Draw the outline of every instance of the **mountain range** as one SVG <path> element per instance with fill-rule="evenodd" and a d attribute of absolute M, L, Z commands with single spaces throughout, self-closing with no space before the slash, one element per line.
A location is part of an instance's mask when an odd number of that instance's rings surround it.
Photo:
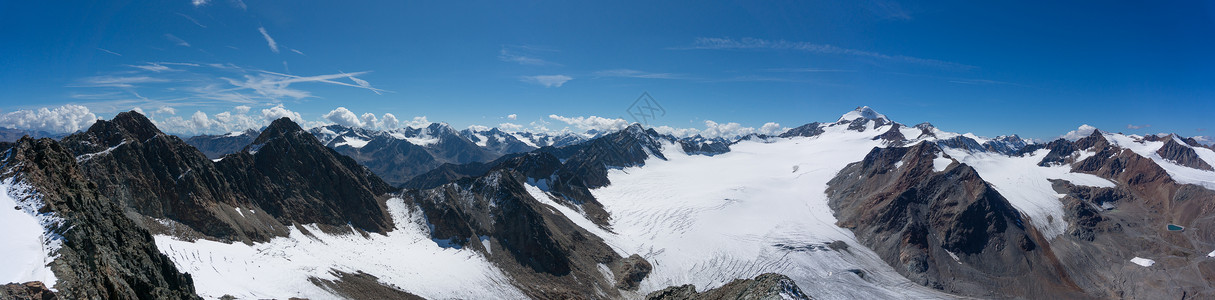
<path fill-rule="evenodd" d="M 3 217 L 11 262 L 0 265 L 12 283 L 0 289 L 0 299 L 41 297 L 131 299 L 168 298 L 248 299 L 261 298 L 723 299 L 1026 298 L 1215 298 L 1215 236 L 1204 233 L 1215 229 L 1215 148 L 1175 134 L 1140 136 L 1094 130 L 1080 138 L 1037 143 L 1012 135 L 990 138 L 944 131 L 926 122 L 909 127 L 863 106 L 833 121 L 808 123 L 775 136 L 751 135 L 735 138 L 675 137 L 635 123 L 617 132 L 554 135 L 475 128 L 458 131 L 441 122 L 420 128 L 372 130 L 334 125 L 305 129 L 284 117 L 259 130 L 183 139 L 162 132 L 139 112 L 125 112 L 60 140 L 26 137 L 0 145 L 0 200 L 17 208 Z"/>

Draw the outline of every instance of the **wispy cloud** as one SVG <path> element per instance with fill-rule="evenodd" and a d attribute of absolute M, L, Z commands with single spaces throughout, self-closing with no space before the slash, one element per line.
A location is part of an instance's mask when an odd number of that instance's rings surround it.
<path fill-rule="evenodd" d="M 1025 87 L 1025 85 L 1009 82 L 999 81 L 995 80 L 981 79 L 949 79 L 948 82 L 953 83 L 971 85 L 1001 85 L 1018 86 Z"/>
<path fill-rule="evenodd" d="M 147 83 L 157 83 L 166 82 L 169 80 L 146 76 L 128 76 L 103 75 L 99 76 L 86 77 L 82 80 L 80 85 L 74 87 L 107 87 L 130 88 L 138 84 Z"/>
<path fill-rule="evenodd" d="M 572 77 L 564 75 L 538 75 L 536 76 L 527 76 L 521 77 L 521 81 L 526 82 L 538 84 L 542 85 L 546 87 L 561 87 L 565 83 L 573 79 Z"/>
<path fill-rule="evenodd" d="M 845 48 L 827 44 L 818 44 L 806 42 L 793 42 L 781 40 L 768 40 L 753 38 L 734 39 L 730 38 L 697 38 L 691 46 L 670 48 L 676 50 L 785 50 L 806 52 L 820 54 L 843 55 L 903 62 L 943 68 L 970 70 L 978 67 L 968 65 L 932 59 L 921 58 L 902 55 L 894 55 L 862 50 Z"/>
<path fill-rule="evenodd" d="M 294 50 L 293 48 L 289 50 L 297 54 L 301 55 L 306 56 L 302 51 L 295 49 Z"/>
<path fill-rule="evenodd" d="M 1153 126 L 1149 124 L 1139 125 L 1128 124 L 1126 129 L 1130 129 L 1135 130 L 1133 129 L 1149 128 Z"/>
<path fill-rule="evenodd" d="M 559 64 L 536 57 L 537 52 L 556 52 L 552 50 L 528 46 L 508 45 L 510 46 L 503 46 L 499 53 L 499 57 L 500 61 L 517 63 L 523 65 L 546 66 L 561 66 Z"/>
<path fill-rule="evenodd" d="M 154 63 L 149 63 L 145 65 L 126 65 L 129 67 L 136 68 L 148 71 L 155 72 L 174 71 L 169 67 L 160 64 Z"/>
<path fill-rule="evenodd" d="M 798 73 L 825 73 L 848 72 L 856 72 L 855 70 L 835 69 L 813 68 L 776 68 L 774 69 L 770 69 L 764 70 L 770 72 Z"/>
<path fill-rule="evenodd" d="M 659 79 L 687 79 L 687 77 L 682 75 L 670 73 L 655 73 L 629 69 L 614 69 L 610 70 L 605 70 L 592 73 L 593 76 L 602 77 L 623 77 L 636 78 Z"/>
<path fill-rule="evenodd" d="M 889 0 L 869 0 L 864 3 L 867 10 L 876 15 L 883 18 L 904 21 L 911 20 L 912 18 L 910 13 L 906 10 L 897 2 Z"/>
<path fill-rule="evenodd" d="M 258 30 L 267 42 L 271 50 L 275 53 L 279 53 L 279 51 L 278 46 L 276 42 L 268 33 L 264 27 L 259 27 Z"/>
<path fill-rule="evenodd" d="M 122 56 L 122 54 L 117 53 L 113 51 L 98 47 L 97 50 L 110 54 L 118 56 Z"/>
<path fill-rule="evenodd" d="M 207 28 L 206 26 L 202 24 L 192 17 L 189 16 L 181 13 L 175 13 L 178 15 L 190 21 L 198 26 L 202 28 Z"/>
<path fill-rule="evenodd" d="M 209 4 L 210 0 L 191 0 L 191 3 L 196 7 L 204 6 L 205 5 Z"/>
<path fill-rule="evenodd" d="M 179 46 L 188 47 L 192 46 L 189 43 L 182 39 L 174 35 L 170 34 L 164 34 L 165 38 L 170 41 Z"/>
<path fill-rule="evenodd" d="M 243 0 L 232 0 L 233 5 L 242 10 L 247 10 L 247 6 Z"/>

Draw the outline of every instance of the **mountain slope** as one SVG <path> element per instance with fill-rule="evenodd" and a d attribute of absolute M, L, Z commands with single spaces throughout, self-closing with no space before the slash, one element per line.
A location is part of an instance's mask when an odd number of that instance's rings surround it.
<path fill-rule="evenodd" d="M 179 272 L 172 261 L 166 256 L 160 253 L 150 234 L 123 214 L 123 204 L 100 194 L 76 164 L 76 158 L 64 147 L 50 139 L 33 140 L 25 137 L 4 153 L 2 177 L 7 195 L 40 208 L 35 212 L 54 218 L 54 222 L 43 224 L 52 243 L 60 243 L 50 267 L 58 281 L 53 287 L 60 297 L 67 299 L 103 298 L 110 299 L 140 299 L 161 298 L 184 299 L 196 298 L 191 276 Z"/>

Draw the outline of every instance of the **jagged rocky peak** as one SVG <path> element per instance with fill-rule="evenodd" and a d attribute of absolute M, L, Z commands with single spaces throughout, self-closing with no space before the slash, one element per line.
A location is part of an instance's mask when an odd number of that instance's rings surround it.
<path fill-rule="evenodd" d="M 1215 171 L 1215 168 L 1203 160 L 1193 148 L 1178 142 L 1174 135 L 1164 138 L 1164 145 L 1155 152 L 1165 159 L 1186 167 L 1202 170 Z"/>
<path fill-rule="evenodd" d="M 901 131 L 902 124 L 897 123 L 893 123 L 893 125 L 885 132 L 873 138 L 873 140 L 881 140 L 887 145 L 893 145 L 897 146 L 906 144 L 908 141 Z"/>
<path fill-rule="evenodd" d="M 275 120 L 268 126 L 264 129 L 257 139 L 254 140 L 254 144 L 263 144 L 270 140 L 281 137 L 295 138 L 305 131 L 296 123 L 287 117 L 283 117 Z"/>
<path fill-rule="evenodd" d="M 800 137 L 811 137 L 816 136 L 824 132 L 822 128 L 824 125 L 818 122 L 815 122 L 807 124 L 789 130 L 781 134 L 777 137 L 785 138 L 790 137 L 802 136 Z"/>

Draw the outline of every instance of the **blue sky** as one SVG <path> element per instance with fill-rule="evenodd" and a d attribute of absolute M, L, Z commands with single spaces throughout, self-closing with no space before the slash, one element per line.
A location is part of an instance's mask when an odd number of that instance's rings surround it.
<path fill-rule="evenodd" d="M 178 1 L 103 1 L 66 4 L 44 1 L 1 1 L 0 12 L 0 126 L 59 131 L 82 128 L 90 118 L 110 118 L 117 112 L 140 108 L 167 131 L 186 134 L 213 133 L 263 125 L 269 117 L 292 116 L 309 125 L 331 122 L 378 127 L 443 121 L 460 129 L 472 125 L 581 130 L 634 121 L 625 110 L 645 91 L 667 111 L 648 125 L 703 130 L 763 130 L 767 122 L 790 128 L 813 121 L 831 121 L 857 106 L 868 105 L 905 125 L 929 121 L 945 130 L 992 136 L 1015 133 L 1034 138 L 1053 138 L 1086 123 L 1110 131 L 1142 134 L 1173 131 L 1184 136 L 1210 136 L 1215 105 L 1215 6 L 1208 2 L 1101 2 L 1100 6 L 1052 1 L 1003 3 L 941 1 L 930 4 L 898 1 L 680 2 L 621 1 L 600 3 L 467 1 L 452 3 L 385 1 L 331 1 L 184 0 Z M 387 112 L 400 122 L 383 122 Z M 371 112 L 377 121 L 357 118 Z"/>

